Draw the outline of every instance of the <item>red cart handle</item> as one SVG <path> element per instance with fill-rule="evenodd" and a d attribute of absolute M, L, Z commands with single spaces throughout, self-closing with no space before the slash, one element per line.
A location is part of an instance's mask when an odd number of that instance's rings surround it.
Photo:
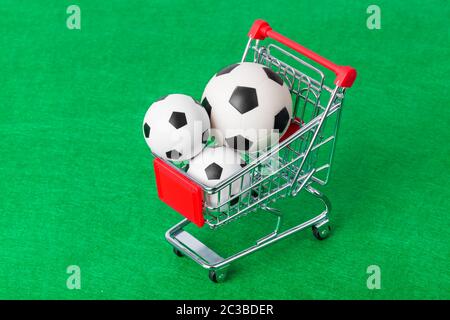
<path fill-rule="evenodd" d="M 263 40 L 267 37 L 271 38 L 281 43 L 305 56 L 330 70 L 336 74 L 336 78 L 334 82 L 337 86 L 348 88 L 351 87 L 356 77 L 357 73 L 355 69 L 349 66 L 339 66 L 314 52 L 274 31 L 266 21 L 257 19 L 253 24 L 248 34 L 250 38 L 258 40 Z"/>

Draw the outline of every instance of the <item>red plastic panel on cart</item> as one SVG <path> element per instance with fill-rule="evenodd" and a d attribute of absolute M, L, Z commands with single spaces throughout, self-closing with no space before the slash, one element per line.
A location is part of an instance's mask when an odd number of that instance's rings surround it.
<path fill-rule="evenodd" d="M 203 193 L 201 187 L 194 182 L 160 159 L 156 158 L 154 161 L 154 168 L 159 198 L 176 211 L 186 217 L 186 218 L 200 227 L 204 226 L 203 207 Z"/>
<path fill-rule="evenodd" d="M 299 124 L 295 122 L 291 122 L 291 123 L 285 133 L 280 139 L 279 141 L 280 143 L 287 139 L 301 128 Z M 304 123 L 299 118 L 295 118 L 297 122 Z"/>

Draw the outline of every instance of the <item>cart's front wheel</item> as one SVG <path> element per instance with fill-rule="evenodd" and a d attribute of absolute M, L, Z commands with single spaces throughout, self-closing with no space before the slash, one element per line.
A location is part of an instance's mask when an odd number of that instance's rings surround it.
<path fill-rule="evenodd" d="M 179 257 L 183 257 L 184 255 L 181 251 L 176 248 L 173 248 L 173 251 L 175 255 Z"/>
<path fill-rule="evenodd" d="M 319 240 L 323 240 L 327 238 L 328 237 L 331 230 L 331 228 L 329 224 L 328 223 L 320 226 L 314 226 L 312 227 L 313 235 Z"/>
<path fill-rule="evenodd" d="M 225 281 L 227 273 L 225 270 L 210 270 L 209 273 L 209 279 L 214 282 L 216 283 L 220 283 Z"/>

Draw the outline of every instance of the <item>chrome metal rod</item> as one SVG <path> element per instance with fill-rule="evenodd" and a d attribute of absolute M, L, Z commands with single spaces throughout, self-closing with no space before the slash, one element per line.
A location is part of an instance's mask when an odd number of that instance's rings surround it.
<path fill-rule="evenodd" d="M 293 193 L 298 182 L 298 178 L 303 168 L 305 163 L 318 135 L 322 126 L 335 99 L 337 93 L 340 87 L 336 87 L 333 91 L 327 106 L 324 112 L 321 114 L 319 123 L 316 128 L 314 134 L 306 151 L 301 163 L 295 176 L 291 187 Z"/>

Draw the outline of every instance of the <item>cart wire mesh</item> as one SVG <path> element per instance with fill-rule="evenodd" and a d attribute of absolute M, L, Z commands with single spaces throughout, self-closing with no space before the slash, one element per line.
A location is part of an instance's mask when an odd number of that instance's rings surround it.
<path fill-rule="evenodd" d="M 248 164 L 242 170 L 213 188 L 203 187 L 204 199 L 217 198 L 213 206 L 210 201 L 205 201 L 204 216 L 207 224 L 212 228 L 223 225 L 256 210 L 285 197 L 294 196 L 301 190 L 313 182 L 324 185 L 328 182 L 340 119 L 341 108 L 346 88 L 337 87 L 330 87 L 325 84 L 325 76 L 323 72 L 309 63 L 292 54 L 284 49 L 272 43 L 265 46 L 260 45 L 260 41 L 249 39 L 242 61 L 250 61 L 265 65 L 280 75 L 288 86 L 293 100 L 293 114 L 291 120 L 291 126 L 297 129 L 294 133 L 279 144 L 262 153 L 243 155 Z M 311 143 L 315 135 L 314 144 Z"/>

